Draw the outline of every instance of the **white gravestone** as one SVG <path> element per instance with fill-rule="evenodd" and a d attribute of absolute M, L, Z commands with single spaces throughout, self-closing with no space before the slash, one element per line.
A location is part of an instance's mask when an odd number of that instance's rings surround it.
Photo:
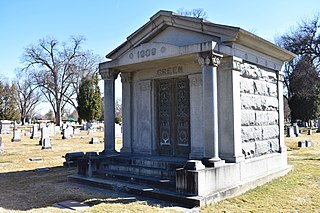
<path fill-rule="evenodd" d="M 40 145 L 42 145 L 42 149 L 51 149 L 51 144 L 49 135 L 49 131 L 48 127 L 42 127 L 41 130 L 41 138 L 39 142 Z"/>
<path fill-rule="evenodd" d="M 298 137 L 300 133 L 299 131 L 299 127 L 297 123 L 293 123 L 294 134 Z"/>
<path fill-rule="evenodd" d="M 295 133 L 294 132 L 294 127 L 293 126 L 289 126 L 288 128 L 287 126 L 287 137 L 296 137 Z"/>
<path fill-rule="evenodd" d="M 73 127 L 70 126 L 65 129 L 63 129 L 63 134 L 62 139 L 68 139 L 72 138 L 73 134 Z"/>
<path fill-rule="evenodd" d="M 11 133 L 10 129 L 11 121 L 3 120 L 1 121 L 0 122 L 0 134 L 9 134 Z"/>
<path fill-rule="evenodd" d="M 13 137 L 11 141 L 13 142 L 17 142 L 21 141 L 21 134 L 20 130 L 17 129 L 17 124 L 18 123 L 14 122 L 13 135 Z"/>
<path fill-rule="evenodd" d="M 39 129 L 39 125 L 38 124 L 34 124 L 32 128 L 32 134 L 30 138 L 32 139 L 37 138 L 41 137 L 40 136 L 40 133 L 38 129 Z"/>

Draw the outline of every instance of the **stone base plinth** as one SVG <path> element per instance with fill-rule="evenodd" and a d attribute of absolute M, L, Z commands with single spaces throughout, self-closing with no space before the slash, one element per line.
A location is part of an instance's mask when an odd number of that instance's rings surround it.
<path fill-rule="evenodd" d="M 287 157 L 286 153 L 275 153 L 267 155 L 245 160 L 238 163 L 225 163 L 224 165 L 217 167 L 207 167 L 203 169 L 195 170 L 188 170 L 185 168 L 177 169 L 176 174 L 176 191 L 188 195 L 199 196 L 203 198 L 201 205 L 203 205 L 221 200 L 225 198 L 232 197 L 240 194 L 259 185 L 261 185 L 276 178 L 286 174 L 292 167 L 287 165 Z"/>

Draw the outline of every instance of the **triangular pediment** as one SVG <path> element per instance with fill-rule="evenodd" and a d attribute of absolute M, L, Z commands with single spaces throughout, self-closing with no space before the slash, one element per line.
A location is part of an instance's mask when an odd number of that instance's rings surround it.
<path fill-rule="evenodd" d="M 215 24 L 199 18 L 195 18 L 178 15 L 168 11 L 159 11 L 144 25 L 129 36 L 125 42 L 105 56 L 113 61 L 106 62 L 108 67 L 113 67 L 125 65 L 131 63 L 139 63 L 153 60 L 162 59 L 167 57 L 193 53 L 207 51 L 211 50 L 223 55 L 235 56 L 255 63 L 255 61 L 263 61 L 258 63 L 269 64 L 268 60 L 278 65 L 273 67 L 280 67 L 283 62 L 291 59 L 295 55 L 249 32 L 237 27 Z M 168 49 L 169 51 L 161 52 L 161 48 Z M 257 56 L 262 59 L 257 60 Z"/>
<path fill-rule="evenodd" d="M 183 46 L 212 41 L 219 42 L 233 41 L 237 36 L 238 31 L 240 28 L 218 25 L 211 23 L 199 18 L 195 18 L 178 15 L 168 11 L 161 11 L 151 17 L 149 22 L 144 25 L 128 37 L 127 36 L 127 41 L 122 44 L 110 53 L 106 55 L 106 57 L 114 60 L 134 48 L 144 43 L 165 43 L 177 46 Z"/>

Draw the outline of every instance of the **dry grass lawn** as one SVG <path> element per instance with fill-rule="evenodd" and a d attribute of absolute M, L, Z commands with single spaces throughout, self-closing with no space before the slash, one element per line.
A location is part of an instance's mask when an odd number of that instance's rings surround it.
<path fill-rule="evenodd" d="M 0 154 L 0 212 L 18 212 L 22 211 L 35 212 L 64 212 L 51 206 L 55 203 L 71 199 L 73 200 L 84 201 L 92 206 L 85 212 L 141 212 L 145 211 L 154 212 L 168 212 L 173 210 L 156 205 L 151 205 L 146 202 L 140 202 L 120 197 L 112 192 L 104 193 L 96 191 L 80 188 L 75 185 L 66 184 L 66 178 L 68 174 L 75 173 L 77 169 L 61 167 L 64 161 L 63 155 L 68 152 L 85 151 L 99 151 L 103 150 L 103 143 L 97 144 L 89 144 L 91 137 L 98 137 L 102 142 L 103 132 L 98 132 L 93 135 L 87 135 L 85 131 L 69 140 L 62 140 L 60 135 L 55 137 L 51 141 L 52 145 L 52 149 L 48 150 L 42 150 L 38 143 L 39 139 L 31 139 L 22 135 L 22 142 L 10 142 L 12 135 L 1 135 L 6 153 Z M 320 142 L 320 134 L 314 134 L 310 136 L 303 134 L 297 138 L 286 138 L 286 143 L 288 147 L 288 156 L 289 164 L 293 165 L 294 169 L 287 175 L 248 192 L 240 196 L 222 201 L 212 205 L 206 206 L 201 208 L 201 212 L 320 212 Z M 313 143 L 313 147 L 302 149 L 297 148 L 297 142 L 309 138 Z M 48 171 L 36 172 L 34 169 L 48 167 Z M 38 161 L 30 161 L 29 158 L 41 158 L 44 160 Z M 121 145 L 121 141 L 116 141 L 118 151 Z"/>

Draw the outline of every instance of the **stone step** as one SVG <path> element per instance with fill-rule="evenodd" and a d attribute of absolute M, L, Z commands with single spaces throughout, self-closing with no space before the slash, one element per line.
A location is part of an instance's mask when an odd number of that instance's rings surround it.
<path fill-rule="evenodd" d="M 74 174 L 69 176 L 68 177 L 68 182 L 76 183 L 105 189 L 110 190 L 116 191 L 120 191 L 136 195 L 167 201 L 173 204 L 175 203 L 182 205 L 186 207 L 191 207 L 203 205 L 205 204 L 205 197 L 197 196 L 191 196 L 193 195 L 188 196 L 177 193 L 173 191 L 168 190 L 158 187 L 147 186 L 130 183 L 123 181 L 117 180 L 111 180 L 99 178 L 90 178 Z"/>
<path fill-rule="evenodd" d="M 144 176 L 148 176 L 160 178 L 169 179 L 174 179 L 176 173 L 175 169 L 168 170 L 159 168 L 147 167 L 131 165 L 121 164 L 107 164 L 105 162 L 100 170 L 102 172 L 106 171 L 105 172 L 109 171 L 112 172 L 125 173 L 129 173 L 135 175 Z"/>
<path fill-rule="evenodd" d="M 128 173 L 112 171 L 109 170 L 101 173 L 98 173 L 97 176 L 103 178 L 113 180 L 118 180 L 125 181 L 129 183 L 139 184 L 150 185 L 162 188 L 173 189 L 175 189 L 175 179 L 163 178 L 146 176 L 142 175 L 135 175 Z"/>
<path fill-rule="evenodd" d="M 160 157 L 158 158 L 154 157 L 150 157 L 142 156 L 144 157 L 136 156 L 115 156 L 117 157 L 112 157 L 108 158 L 105 162 L 109 164 L 120 164 L 136 166 L 147 167 L 160 169 L 173 170 L 183 167 L 183 166 L 186 161 L 186 159 L 179 159 L 167 157 Z"/>

